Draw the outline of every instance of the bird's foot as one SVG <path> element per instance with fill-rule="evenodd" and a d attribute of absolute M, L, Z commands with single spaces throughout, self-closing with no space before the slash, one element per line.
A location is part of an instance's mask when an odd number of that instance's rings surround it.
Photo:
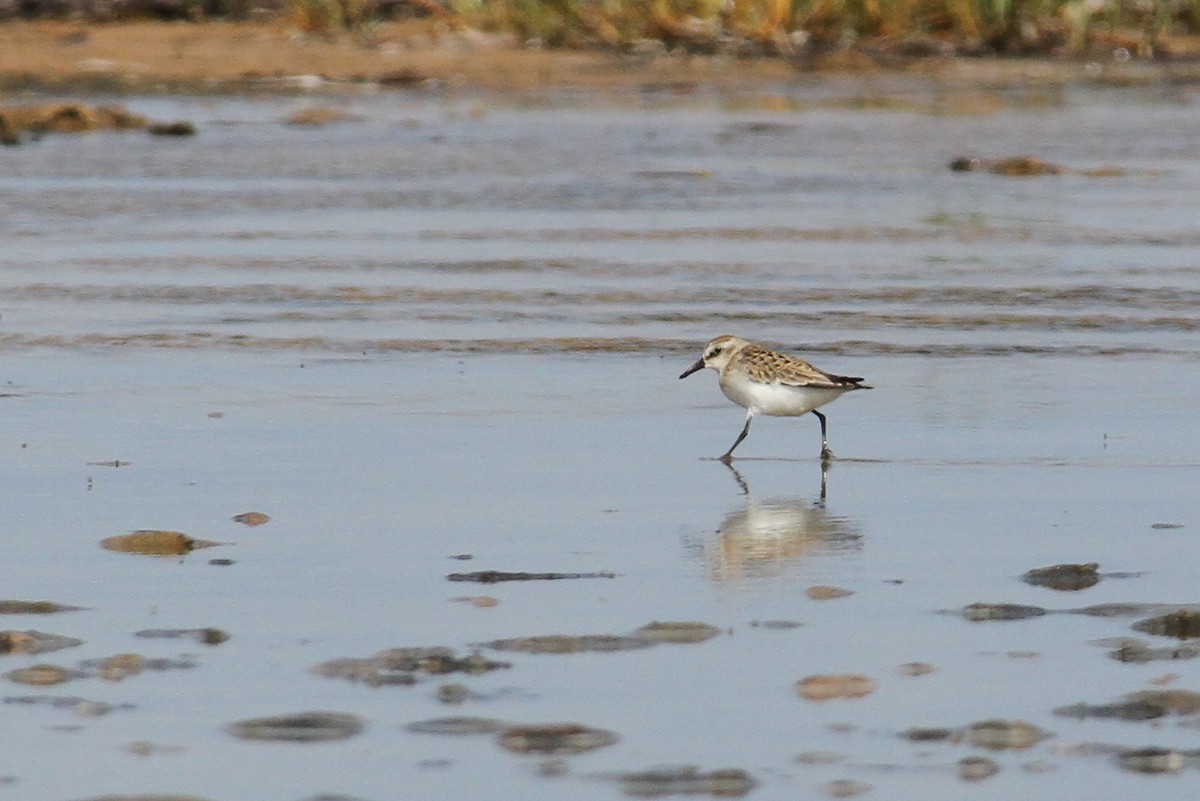
<path fill-rule="evenodd" d="M 820 458 L 823 465 L 826 465 L 834 459 L 834 454 L 826 445 L 822 447 Z"/>
<path fill-rule="evenodd" d="M 728 452 L 719 457 L 716 457 L 717 461 L 723 462 L 726 466 L 731 466 L 733 459 L 731 452 Z"/>

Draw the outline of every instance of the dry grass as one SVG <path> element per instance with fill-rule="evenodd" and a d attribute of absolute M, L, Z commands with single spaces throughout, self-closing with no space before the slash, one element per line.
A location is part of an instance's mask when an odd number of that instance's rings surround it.
<path fill-rule="evenodd" d="M 843 50 L 865 45 L 932 51 L 1022 53 L 1081 53 L 1096 49 L 1125 47 L 1134 56 L 1146 57 L 1162 53 L 1170 35 L 1200 33 L 1200 0 L 409 0 L 407 9 L 438 16 L 453 25 L 507 33 L 524 42 L 533 41 L 552 47 L 602 46 L 630 51 L 655 43 L 696 52 L 790 53 L 800 49 Z M 305 31 L 359 30 L 376 16 L 371 0 L 286 0 L 291 20 Z"/>

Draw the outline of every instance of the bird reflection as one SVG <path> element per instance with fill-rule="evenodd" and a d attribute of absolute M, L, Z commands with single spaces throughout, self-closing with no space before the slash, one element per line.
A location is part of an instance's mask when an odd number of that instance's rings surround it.
<path fill-rule="evenodd" d="M 728 513 L 718 528 L 715 542 L 704 543 L 703 552 L 711 579 L 720 582 L 780 575 L 805 557 L 858 550 L 861 546 L 861 535 L 856 526 L 848 519 L 832 515 L 826 509 L 827 472 L 822 470 L 819 500 L 811 501 L 803 497 L 760 499 L 754 498 L 744 477 L 731 465 L 726 465 L 745 497 L 745 507 Z"/>

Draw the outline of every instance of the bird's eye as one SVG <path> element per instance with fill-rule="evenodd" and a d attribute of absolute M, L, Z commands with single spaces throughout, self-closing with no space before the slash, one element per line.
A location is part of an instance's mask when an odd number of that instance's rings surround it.
<path fill-rule="evenodd" d="M 711 354 L 714 356 L 719 354 L 721 352 L 722 348 L 720 347 L 716 347 L 711 350 Z"/>

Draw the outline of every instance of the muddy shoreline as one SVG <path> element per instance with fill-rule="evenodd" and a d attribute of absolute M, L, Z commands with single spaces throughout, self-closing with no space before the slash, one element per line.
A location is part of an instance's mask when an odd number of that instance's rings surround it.
<path fill-rule="evenodd" d="M 420 20 L 381 24 L 367 37 L 349 33 L 338 36 L 303 35 L 284 21 L 246 22 L 80 24 L 63 20 L 0 24 L 0 92 L 7 94 L 164 94 L 295 93 L 400 89 L 534 93 L 559 90 L 624 94 L 630 92 L 683 95 L 700 92 L 748 92 L 788 86 L 820 76 L 850 76 L 885 88 L 889 79 L 920 77 L 954 89 L 999 89 L 1034 85 L 1189 86 L 1200 84 L 1200 63 L 1108 59 L 1094 60 L 926 58 L 882 62 L 852 51 L 796 61 L 777 58 L 735 59 L 723 56 L 664 54 L 631 55 L 599 51 L 536 50 L 518 46 L 511 38 L 472 31 L 449 31 Z"/>

